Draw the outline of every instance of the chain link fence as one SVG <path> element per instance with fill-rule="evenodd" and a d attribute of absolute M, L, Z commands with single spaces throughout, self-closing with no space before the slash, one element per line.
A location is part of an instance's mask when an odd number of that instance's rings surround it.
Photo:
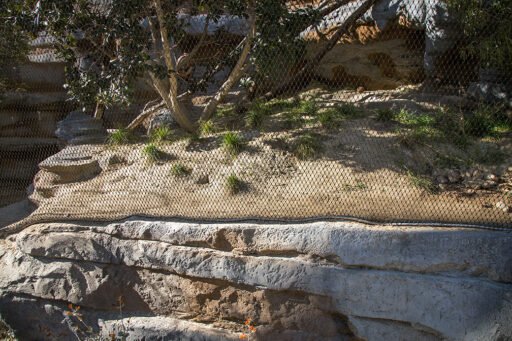
<path fill-rule="evenodd" d="M 511 62 L 512 4 L 508 1 L 417 0 L 289 1 L 258 0 L 236 1 L 8 1 L 0 7 L 2 18 L 0 128 L 0 204 L 6 225 L 14 220 L 8 217 L 24 199 L 24 211 L 37 219 L 116 219 L 135 215 L 214 220 L 239 219 L 292 220 L 296 219 L 348 217 L 387 223 L 440 223 L 512 227 L 512 103 Z"/>

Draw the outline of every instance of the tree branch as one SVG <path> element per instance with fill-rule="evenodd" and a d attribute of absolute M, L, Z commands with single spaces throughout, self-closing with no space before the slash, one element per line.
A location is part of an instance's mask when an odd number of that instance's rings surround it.
<path fill-rule="evenodd" d="M 242 75 L 244 65 L 251 50 L 253 41 L 256 35 L 256 25 L 255 0 L 248 0 L 248 16 L 249 30 L 245 40 L 245 45 L 237 62 L 227 79 L 216 94 L 205 107 L 201 116 L 201 121 L 208 121 L 214 113 L 218 105 L 222 101 L 232 88 L 240 79 Z"/>
<path fill-rule="evenodd" d="M 301 84 L 305 84 L 324 56 L 334 47 L 344 34 L 346 34 L 352 25 L 374 5 L 377 0 L 367 0 L 342 23 L 338 28 L 335 34 L 333 35 L 322 49 L 293 77 L 283 84 L 265 95 L 264 97 L 268 100 L 280 95 L 289 90 L 294 85 Z"/>

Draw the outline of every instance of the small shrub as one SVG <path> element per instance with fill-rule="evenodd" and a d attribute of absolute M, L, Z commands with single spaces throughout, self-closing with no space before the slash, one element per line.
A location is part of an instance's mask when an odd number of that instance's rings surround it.
<path fill-rule="evenodd" d="M 228 132 L 224 135 L 222 144 L 224 148 L 229 154 L 234 155 L 232 156 L 237 155 L 242 151 L 244 143 L 242 137 L 241 139 L 240 135 L 234 132 Z"/>
<path fill-rule="evenodd" d="M 149 161 L 154 162 L 158 161 L 162 159 L 164 153 L 163 153 L 155 144 L 151 143 L 144 147 L 143 152 L 146 157 Z"/>
<path fill-rule="evenodd" d="M 241 190 L 242 192 L 243 186 L 244 184 L 242 180 L 238 178 L 235 174 L 232 174 L 226 178 L 226 188 L 229 194 L 232 195 L 238 194 Z"/>
<path fill-rule="evenodd" d="M 256 328 L 253 324 L 252 319 L 248 318 L 244 323 L 244 332 L 243 332 L 239 335 L 239 339 L 242 340 L 247 340 L 251 339 L 251 335 L 255 333 L 256 333 Z"/>
<path fill-rule="evenodd" d="M 393 110 L 389 109 L 381 109 L 377 111 L 376 119 L 381 122 L 388 122 L 392 121 L 395 115 L 395 113 Z"/>
<path fill-rule="evenodd" d="M 172 129 L 166 126 L 162 126 L 155 128 L 151 133 L 151 140 L 153 143 L 157 143 L 166 141 L 170 141 L 172 139 L 173 133 Z"/>
<path fill-rule="evenodd" d="M 133 138 L 132 134 L 129 130 L 123 128 L 119 129 L 118 129 L 112 133 L 110 135 L 108 139 L 108 143 L 112 145 L 119 145 L 128 144 L 132 142 Z"/>
<path fill-rule="evenodd" d="M 318 120 L 319 122 L 322 126 L 323 127 L 327 129 L 336 129 L 341 127 L 343 122 L 345 118 L 341 113 L 339 109 L 340 108 L 329 108 L 322 111 L 318 114 Z"/>
<path fill-rule="evenodd" d="M 215 128 L 214 124 L 212 120 L 208 120 L 206 121 L 201 121 L 200 124 L 199 131 L 201 136 L 207 136 L 212 134 L 215 132 Z"/>
<path fill-rule="evenodd" d="M 512 130 L 512 123 L 505 114 L 503 108 L 494 106 L 484 105 L 480 105 L 475 111 L 465 116 L 464 121 L 464 130 L 466 133 L 475 137 L 496 136 L 500 134 L 503 130 L 508 131 Z"/>
<path fill-rule="evenodd" d="M 312 134 L 308 133 L 301 136 L 296 142 L 294 152 L 295 156 L 302 160 L 308 160 L 316 158 L 321 150 L 321 144 L 316 136 Z"/>
<path fill-rule="evenodd" d="M 191 172 L 191 170 L 187 167 L 180 163 L 176 163 L 178 164 L 174 164 L 171 168 L 171 174 L 176 177 L 184 177 L 188 176 Z"/>

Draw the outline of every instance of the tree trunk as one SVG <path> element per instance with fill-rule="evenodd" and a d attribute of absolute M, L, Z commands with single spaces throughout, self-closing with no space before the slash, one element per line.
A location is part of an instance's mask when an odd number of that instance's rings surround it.
<path fill-rule="evenodd" d="M 337 30 L 335 34 L 331 37 L 323 48 L 294 76 L 289 80 L 264 96 L 268 100 L 280 95 L 294 87 L 304 84 L 309 81 L 309 79 L 323 58 L 338 42 L 341 37 L 348 32 L 351 26 L 375 4 L 377 0 L 366 0 L 357 10 L 353 12 Z"/>
<path fill-rule="evenodd" d="M 221 87 L 216 94 L 205 107 L 201 116 L 200 120 L 205 121 L 209 120 L 215 112 L 218 106 L 236 83 L 239 81 L 243 73 L 243 69 L 252 47 L 252 44 L 256 34 L 256 23 L 255 4 L 254 0 L 249 0 L 248 3 L 249 27 L 249 31 L 245 39 L 245 45 L 239 58 L 237 63 L 231 72 L 228 78 Z"/>
<path fill-rule="evenodd" d="M 104 105 L 97 101 L 95 110 L 94 115 L 93 117 L 98 120 L 102 120 L 104 112 L 105 112 L 105 105 Z"/>
<path fill-rule="evenodd" d="M 195 132 L 196 127 L 183 105 L 178 99 L 178 80 L 176 70 L 176 65 L 173 50 L 169 41 L 169 34 L 166 27 L 165 15 L 164 15 L 161 4 L 161 0 L 154 0 L 154 3 L 160 30 L 160 37 L 162 42 L 163 54 L 168 74 L 169 88 L 167 92 L 163 88 L 161 80 L 157 79 L 157 77 L 152 77 L 153 82 L 163 100 L 165 101 L 171 111 L 173 116 L 180 127 L 190 132 Z"/>

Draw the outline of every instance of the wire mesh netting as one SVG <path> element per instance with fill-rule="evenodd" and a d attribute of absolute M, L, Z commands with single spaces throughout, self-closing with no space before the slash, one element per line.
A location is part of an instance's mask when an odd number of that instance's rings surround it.
<path fill-rule="evenodd" d="M 8 215 L 25 199 L 25 212 L 36 218 L 113 219 L 137 215 L 199 219 L 285 219 L 351 217 L 379 222 L 455 223 L 504 227 L 512 226 L 512 50 L 512 5 L 510 1 L 372 0 L 278 1 L 270 0 L 196 1 L 7 1 L 0 4 L 0 72 L 0 203 L 5 225 L 20 217 Z"/>

